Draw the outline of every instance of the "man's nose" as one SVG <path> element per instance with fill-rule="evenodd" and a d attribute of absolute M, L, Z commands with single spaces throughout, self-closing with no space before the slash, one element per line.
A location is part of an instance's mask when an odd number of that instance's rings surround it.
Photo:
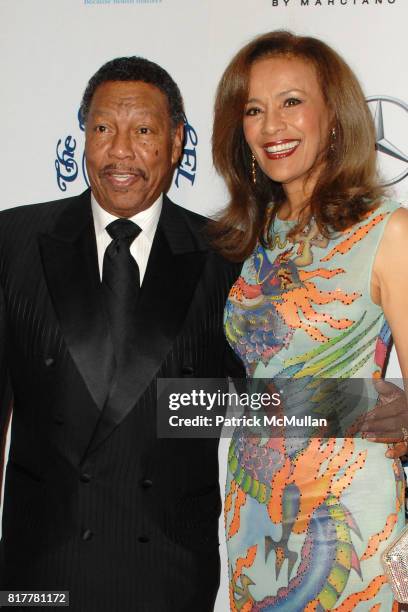
<path fill-rule="evenodd" d="M 268 108 L 264 114 L 263 131 L 266 134 L 273 135 L 278 133 L 286 128 L 286 122 L 282 113 L 281 109 L 272 107 Z"/>
<path fill-rule="evenodd" d="M 118 130 L 114 135 L 110 142 L 109 153 L 112 157 L 115 157 L 121 159 L 132 157 L 134 157 L 134 150 L 133 150 L 131 134 L 127 131 Z"/>

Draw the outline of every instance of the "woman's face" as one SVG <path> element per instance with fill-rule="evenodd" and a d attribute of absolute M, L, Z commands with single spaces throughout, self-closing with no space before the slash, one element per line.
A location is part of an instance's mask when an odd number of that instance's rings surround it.
<path fill-rule="evenodd" d="M 298 192 L 309 193 L 313 188 L 322 165 L 323 155 L 329 145 L 329 111 L 323 97 L 314 67 L 300 58 L 290 57 L 274 57 L 260 60 L 253 64 L 250 74 L 249 93 L 244 113 L 243 127 L 246 140 L 260 167 L 266 175 L 275 181 L 281 183 L 287 195 Z M 306 181 L 311 170 L 310 180 Z"/>

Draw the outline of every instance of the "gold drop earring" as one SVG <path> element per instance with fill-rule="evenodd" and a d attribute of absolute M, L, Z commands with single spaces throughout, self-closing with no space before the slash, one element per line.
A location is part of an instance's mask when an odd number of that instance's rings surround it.
<path fill-rule="evenodd" d="M 335 151 L 336 147 L 336 136 L 337 136 L 335 127 L 332 127 L 330 134 L 331 140 L 330 145 L 330 149 L 333 153 Z"/>
<path fill-rule="evenodd" d="M 252 180 L 253 184 L 256 184 L 257 180 L 256 175 L 256 160 L 254 155 L 252 154 L 251 162 L 251 166 Z"/>

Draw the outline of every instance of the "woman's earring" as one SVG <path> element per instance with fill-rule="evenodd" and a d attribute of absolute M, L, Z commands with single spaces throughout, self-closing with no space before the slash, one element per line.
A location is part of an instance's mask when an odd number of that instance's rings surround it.
<path fill-rule="evenodd" d="M 330 140 L 331 140 L 330 145 L 330 149 L 333 153 L 335 151 L 336 147 L 336 136 L 337 136 L 335 127 L 332 127 L 330 134 Z"/>
<path fill-rule="evenodd" d="M 255 157 L 252 153 L 251 165 L 252 181 L 255 185 L 257 181 L 256 174 L 256 162 Z"/>

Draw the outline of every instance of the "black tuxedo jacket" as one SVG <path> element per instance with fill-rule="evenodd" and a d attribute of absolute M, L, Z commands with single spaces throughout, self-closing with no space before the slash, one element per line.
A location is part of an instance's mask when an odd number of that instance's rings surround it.
<path fill-rule="evenodd" d="M 69 590 L 72 612 L 209 612 L 213 607 L 219 580 L 218 525 L 220 506 L 216 440 L 157 439 L 156 428 L 156 377 L 224 377 L 227 349 L 221 318 L 228 291 L 239 272 L 239 266 L 227 262 L 208 248 L 203 233 L 205 219 L 175 205 L 165 198 L 138 304 L 137 337 L 131 357 L 115 391 L 111 391 L 112 347 L 103 306 L 89 191 L 78 197 L 3 211 L 0 215 L 0 422 L 3 442 L 11 399 L 13 411 L 9 460 L 6 471 L 3 519 L 1 589 Z M 109 408 L 103 410 L 109 394 Z"/>

